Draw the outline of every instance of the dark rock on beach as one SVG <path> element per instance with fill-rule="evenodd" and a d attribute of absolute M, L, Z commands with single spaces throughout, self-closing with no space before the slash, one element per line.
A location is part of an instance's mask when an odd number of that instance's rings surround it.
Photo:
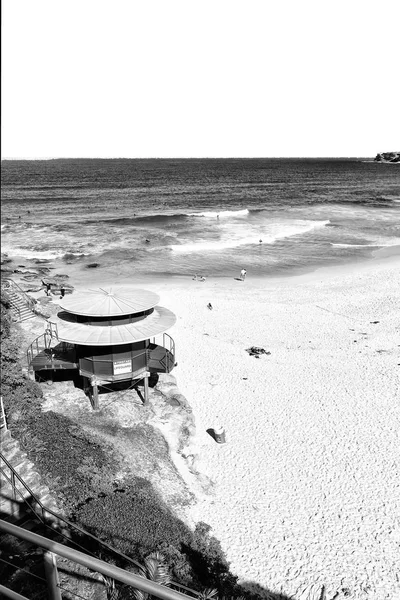
<path fill-rule="evenodd" d="M 98 263 L 90 263 L 86 265 L 86 268 L 96 268 L 100 266 L 100 264 Z"/>

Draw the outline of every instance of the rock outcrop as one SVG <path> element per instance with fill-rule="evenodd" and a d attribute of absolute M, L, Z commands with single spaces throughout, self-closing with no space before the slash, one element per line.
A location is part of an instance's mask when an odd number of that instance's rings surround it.
<path fill-rule="evenodd" d="M 378 153 L 373 161 L 378 162 L 395 163 L 399 163 L 400 161 L 400 152 L 388 152 L 384 153 Z"/>

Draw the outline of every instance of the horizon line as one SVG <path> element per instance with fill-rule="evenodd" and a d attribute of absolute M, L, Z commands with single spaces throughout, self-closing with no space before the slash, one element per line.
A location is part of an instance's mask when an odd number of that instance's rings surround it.
<path fill-rule="evenodd" d="M 305 156 L 221 156 L 189 156 L 185 157 L 177 156 L 153 156 L 141 157 L 119 156 L 67 156 L 45 157 L 2 157 L 1 161 L 23 160 L 27 161 L 42 160 L 40 161 L 61 160 L 232 160 L 236 159 L 241 160 L 264 159 L 331 159 L 374 158 L 377 154 L 373 155 L 336 155 L 327 156 L 323 155 Z"/>

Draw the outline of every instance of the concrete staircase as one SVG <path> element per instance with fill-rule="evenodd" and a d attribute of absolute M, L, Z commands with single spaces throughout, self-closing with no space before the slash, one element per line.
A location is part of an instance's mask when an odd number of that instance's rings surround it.
<path fill-rule="evenodd" d="M 31 308 L 26 301 L 21 295 L 16 292 L 12 290 L 8 290 L 8 295 L 10 300 L 10 304 L 12 312 L 19 322 L 24 321 L 33 317 L 34 313 Z"/>
<path fill-rule="evenodd" d="M 21 450 L 18 441 L 13 439 L 9 431 L 2 429 L 0 433 L 1 452 L 0 457 L 0 518 L 32 532 L 61 541 L 58 534 L 53 528 L 58 526 L 58 520 L 45 511 L 46 527 L 34 513 L 41 514 L 41 508 L 32 497 L 32 493 L 45 506 L 56 512 L 58 509 L 48 487 L 42 484 L 33 464 Z M 34 597 L 28 594 L 33 593 L 36 600 L 47 600 L 48 594 L 44 571 L 42 553 L 33 545 L 7 534 L 1 536 L 0 553 L 1 557 L 0 566 L 0 580 L 9 587 L 28 597 Z M 12 472 L 4 460 L 10 464 L 29 489 L 26 488 Z"/>
<path fill-rule="evenodd" d="M 15 487 L 17 491 L 14 493 L 12 484 L 13 478 L 12 474 L 10 470 L 3 459 L 3 457 L 8 461 L 16 472 L 21 478 L 32 493 L 42 504 L 51 510 L 58 512 L 59 510 L 55 501 L 51 494 L 49 488 L 41 483 L 39 474 L 34 469 L 34 465 L 28 458 L 25 452 L 20 449 L 19 442 L 12 437 L 10 431 L 6 431 L 2 430 L 0 434 L 1 451 L 0 454 L 0 465 L 1 469 L 0 474 L 0 510 L 2 518 L 9 521 L 14 522 L 19 519 L 21 511 L 23 507 L 25 499 L 31 499 L 30 491 L 15 477 Z M 40 507 L 37 507 L 40 513 Z M 47 515 L 51 520 L 51 516 Z"/>

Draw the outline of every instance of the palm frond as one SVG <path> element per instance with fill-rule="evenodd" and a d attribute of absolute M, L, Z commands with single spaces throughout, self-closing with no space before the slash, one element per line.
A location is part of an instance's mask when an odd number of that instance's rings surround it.
<path fill-rule="evenodd" d="M 147 578 L 153 581 L 163 585 L 168 585 L 171 581 L 170 573 L 165 561 L 165 557 L 159 552 L 157 551 L 150 554 L 146 557 L 144 561 L 146 569 L 147 574 Z"/>
<path fill-rule="evenodd" d="M 205 588 L 198 596 L 199 600 L 210 600 L 214 598 L 217 595 L 218 591 L 214 588 Z"/>

